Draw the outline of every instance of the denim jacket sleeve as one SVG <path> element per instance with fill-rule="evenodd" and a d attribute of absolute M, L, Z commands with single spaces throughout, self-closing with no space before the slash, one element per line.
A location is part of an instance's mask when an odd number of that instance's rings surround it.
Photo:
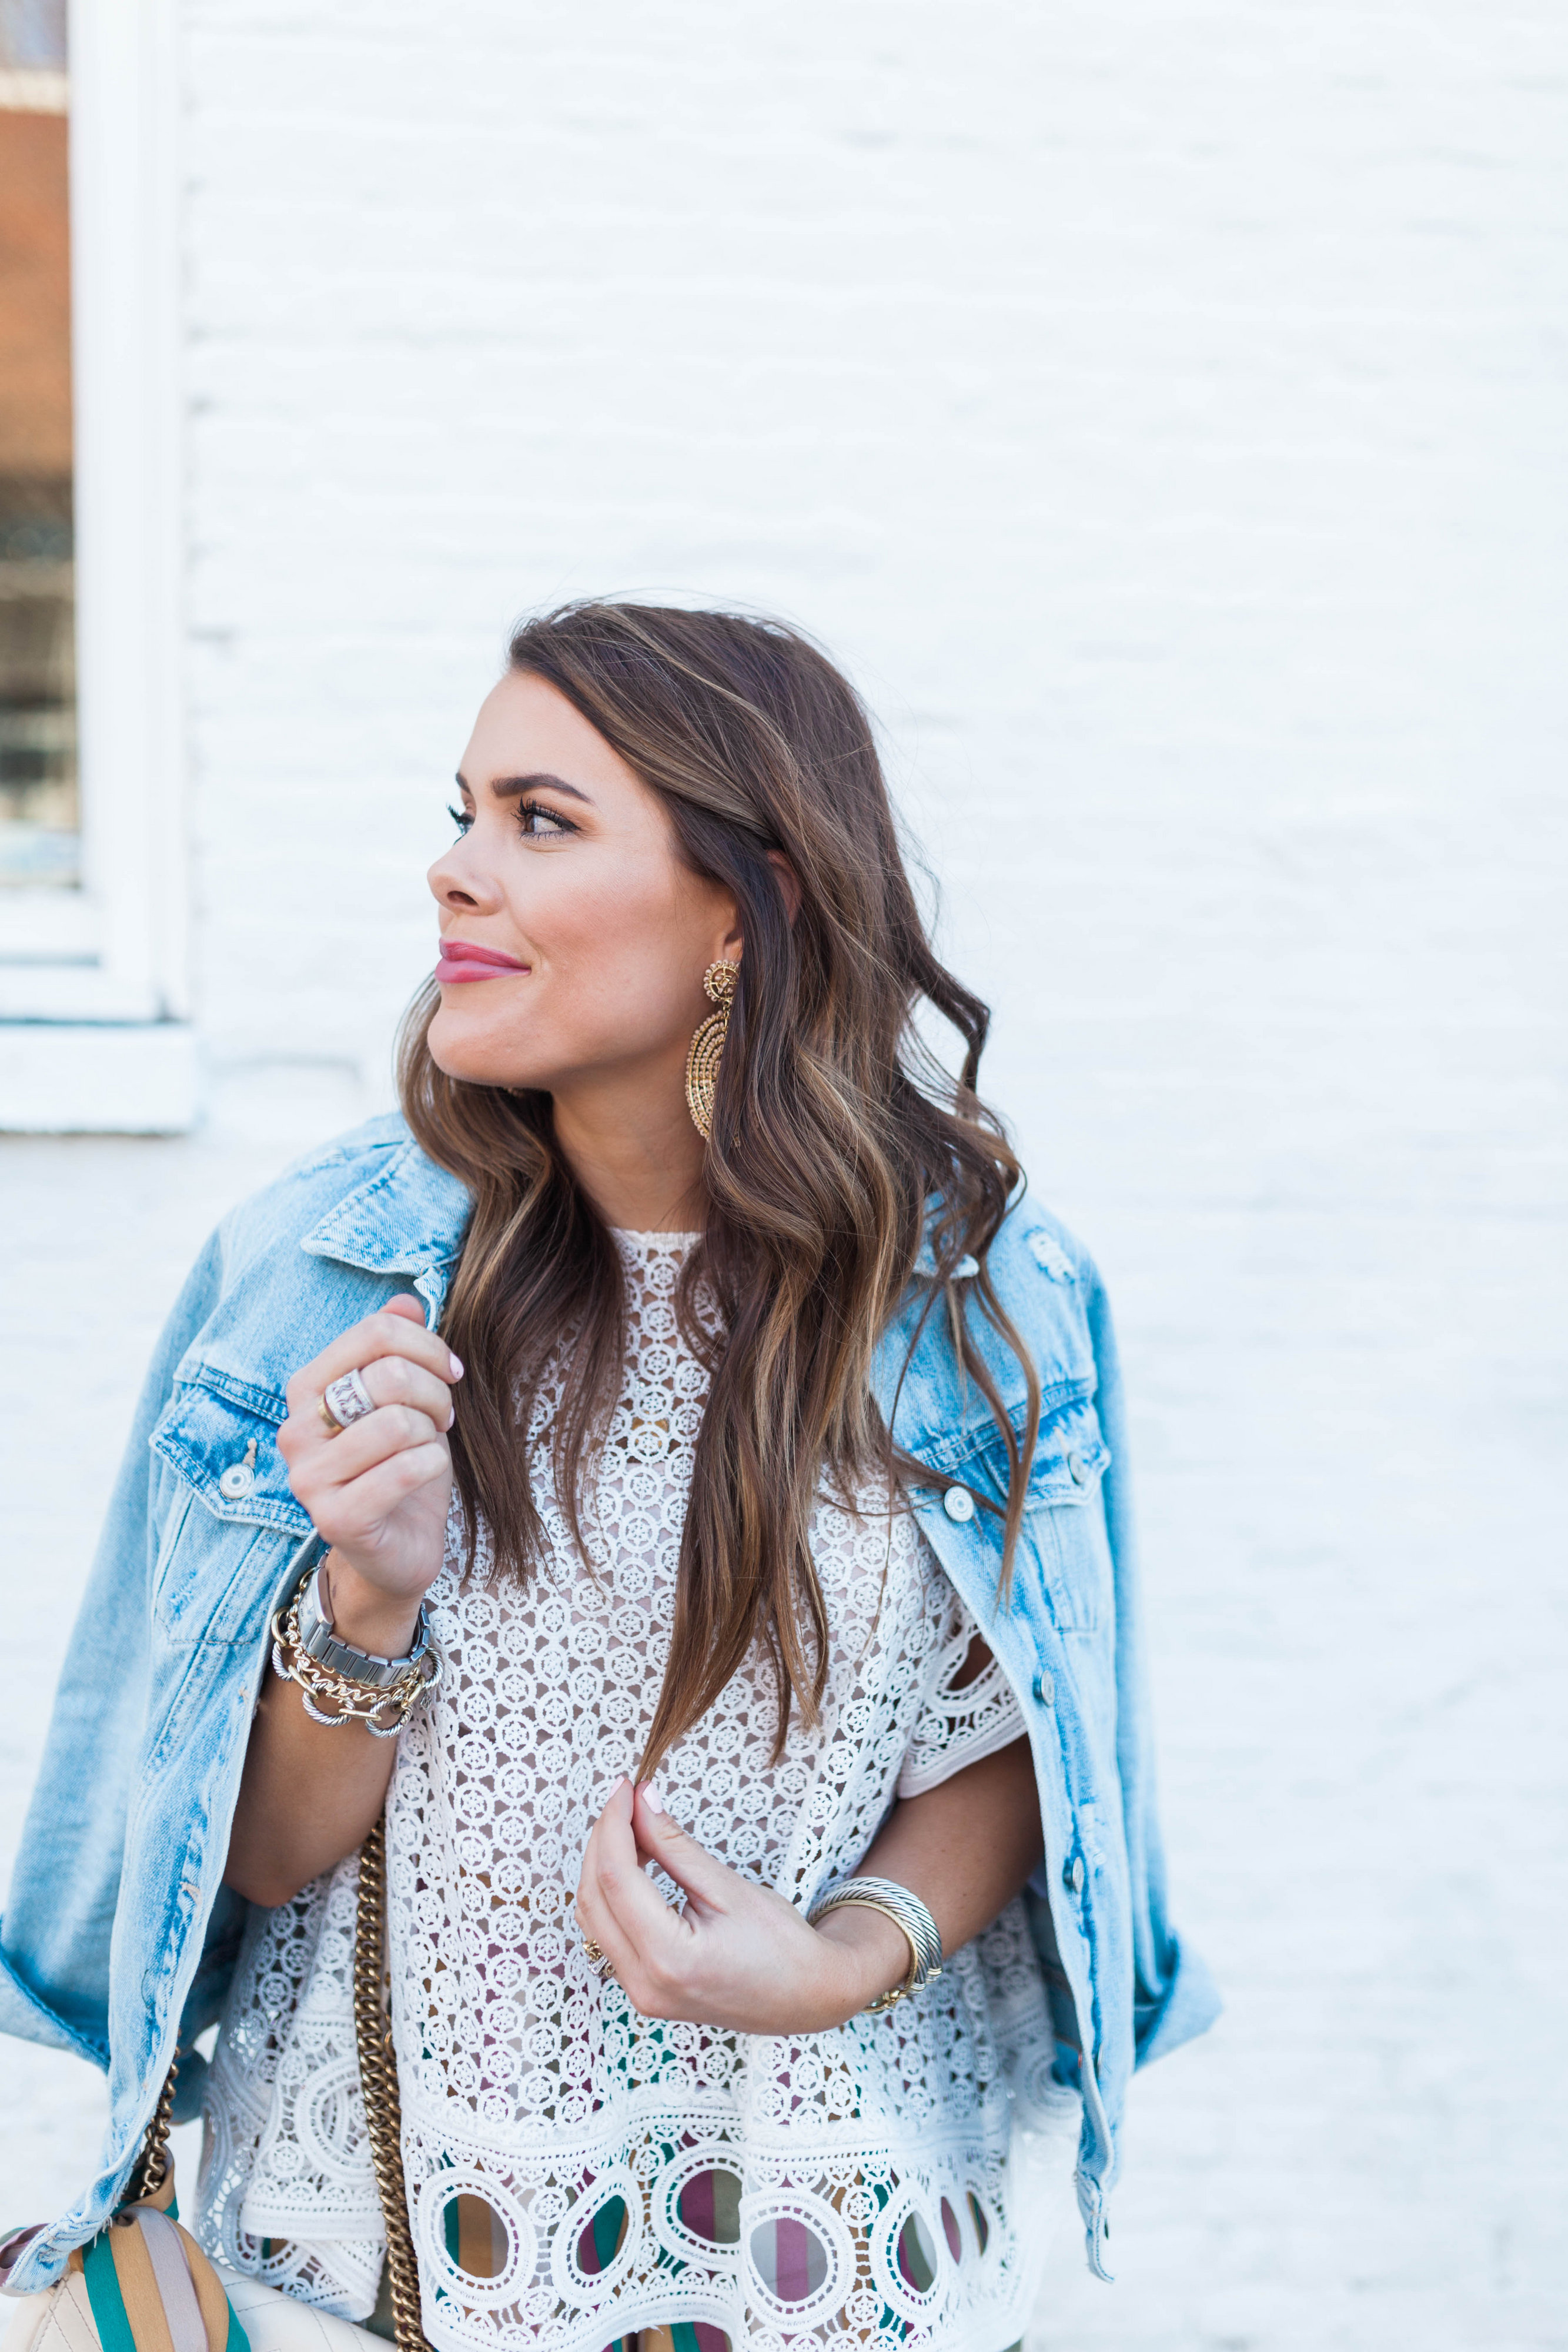
<path fill-rule="evenodd" d="M 1098 1414 L 1110 1460 L 1103 1480 L 1102 1496 L 1115 1585 L 1115 1661 L 1117 1775 L 1131 1902 L 1134 2061 L 1136 2067 L 1207 2029 L 1218 2006 L 1207 1969 L 1181 1948 L 1169 1922 L 1165 1855 L 1158 1821 L 1155 1757 L 1135 1528 L 1129 1481 L 1124 1400 L 1110 1307 L 1103 1282 L 1090 1265 L 1085 1307 L 1096 1370 Z"/>
<path fill-rule="evenodd" d="M 1107 2277 L 1105 2212 L 1132 2069 L 1204 2030 L 1218 2009 L 1215 1990 L 1200 1959 L 1182 1944 L 1170 1922 L 1156 1808 L 1148 1687 L 1121 1381 L 1107 1299 L 1092 1258 L 1058 1222 L 1026 1201 L 1009 1213 L 988 1254 L 992 1284 L 1040 1380 L 1041 1417 L 1010 1580 L 1001 1577 L 1001 1531 L 1009 1462 L 992 1406 L 959 1371 L 946 1314 L 931 1312 L 927 1290 L 884 1338 L 879 1361 L 883 1406 L 903 1452 L 930 1472 L 908 1489 L 926 1537 L 1013 1685 L 1034 1751 L 1046 1855 L 1028 1891 L 1028 1909 L 1046 1975 L 1057 2069 L 1082 2091 L 1085 2124 L 1077 2186 L 1091 2266 Z M 950 1313 L 963 1313 L 1014 1435 L 1021 1435 L 1028 1412 L 1023 1364 L 956 1273 Z"/>
<path fill-rule="evenodd" d="M 79 2053 L 106 2067 L 109 1956 L 134 1765 L 146 1712 L 152 1626 L 150 1594 L 161 1517 L 152 1488 L 168 1475 L 148 1441 L 167 1402 L 177 1364 L 219 1297 L 223 1276 L 222 1230 L 204 1247 L 166 1323 L 150 1367 L 66 1659 L 0 1935 L 0 2030 Z"/>

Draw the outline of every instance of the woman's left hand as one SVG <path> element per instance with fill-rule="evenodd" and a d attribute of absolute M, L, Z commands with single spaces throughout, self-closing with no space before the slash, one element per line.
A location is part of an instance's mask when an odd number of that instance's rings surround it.
<path fill-rule="evenodd" d="M 820 2032 L 841 2024 L 874 1997 L 904 1979 L 910 1965 L 909 1945 L 897 1926 L 882 1912 L 844 1906 L 814 1928 L 782 1896 L 724 1865 L 673 1821 L 652 1785 L 622 1780 L 613 1790 L 587 1843 L 576 1903 L 579 1927 L 601 1950 L 633 2007 L 649 2017 L 687 2021 L 758 2035 Z M 643 1866 L 651 1861 L 664 1870 L 687 1896 L 680 1913 L 664 1901 Z"/>

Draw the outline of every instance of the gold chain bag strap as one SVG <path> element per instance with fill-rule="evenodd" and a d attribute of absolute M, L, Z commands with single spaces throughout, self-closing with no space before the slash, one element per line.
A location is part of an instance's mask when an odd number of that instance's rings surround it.
<path fill-rule="evenodd" d="M 179 2063 L 177 2057 L 171 2066 L 157 2105 L 148 2126 L 141 2150 L 127 2184 L 121 2206 L 135 2206 L 144 2202 L 165 2208 L 172 2200 L 172 2163 L 169 2145 Z"/>
<path fill-rule="evenodd" d="M 357 2050 L 366 2120 L 384 2227 L 395 2342 L 399 2352 L 431 2352 L 423 2331 L 418 2273 L 410 2227 L 401 2147 L 401 2104 L 388 2006 L 382 2001 L 386 1973 L 385 1890 L 385 1813 L 368 1832 L 361 1850 L 353 1972 L 353 1997 Z"/>
<path fill-rule="evenodd" d="M 97 2238 L 73 2253 L 68 2273 L 50 2288 L 21 2299 L 5 2341 L 5 2352 L 369 2352 L 380 2343 L 371 2332 L 213 2263 L 173 2217 L 173 2166 L 169 2146 L 178 2061 L 169 2072 L 119 2208 Z M 388 2277 L 397 2352 L 431 2352 L 421 2325 L 421 2302 L 402 2164 L 400 2097 L 386 2002 L 385 1815 L 365 1838 L 361 1855 L 353 1977 L 356 2041 L 367 2126 L 386 2235 Z M 16 2251 L 34 2232 L 16 2233 Z"/>

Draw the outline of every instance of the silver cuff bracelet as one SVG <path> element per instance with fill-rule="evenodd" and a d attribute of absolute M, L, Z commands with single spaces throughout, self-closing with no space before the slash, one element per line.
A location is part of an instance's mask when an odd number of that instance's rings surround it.
<path fill-rule="evenodd" d="M 814 1926 L 831 1910 L 851 1904 L 881 1910 L 904 1932 L 911 1949 L 911 1968 L 904 1981 L 865 2004 L 868 2013 L 883 2012 L 941 1974 L 943 1955 L 940 1935 L 931 1911 L 913 1893 L 894 1882 L 872 1875 L 839 1881 L 819 1898 L 808 1915 L 808 1924 Z"/>

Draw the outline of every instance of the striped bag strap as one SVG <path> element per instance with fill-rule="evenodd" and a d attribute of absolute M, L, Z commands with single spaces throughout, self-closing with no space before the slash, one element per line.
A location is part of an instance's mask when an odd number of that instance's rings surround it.
<path fill-rule="evenodd" d="M 169 2141 L 178 2059 L 169 2073 L 127 2187 L 127 2196 L 104 2229 L 71 2259 L 82 2272 L 101 2352 L 249 2352 L 248 2339 L 211 2263 L 195 2241 L 178 2222 Z"/>
<path fill-rule="evenodd" d="M 166 2211 L 151 2203 L 120 2208 L 108 2225 L 78 2254 L 101 2352 L 249 2352 L 248 2339 L 212 2265 L 193 2237 Z"/>

